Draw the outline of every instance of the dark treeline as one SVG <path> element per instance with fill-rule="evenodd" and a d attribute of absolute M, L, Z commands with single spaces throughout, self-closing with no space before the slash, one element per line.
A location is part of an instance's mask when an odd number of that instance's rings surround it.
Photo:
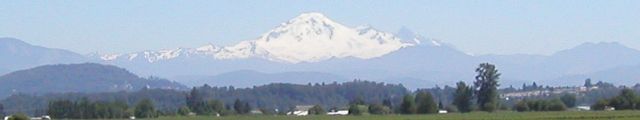
<path fill-rule="evenodd" d="M 211 87 L 206 85 L 198 88 L 194 88 L 196 94 L 204 100 L 220 100 L 225 103 L 230 104 L 239 99 L 249 103 L 253 107 L 263 109 L 278 109 L 282 111 L 288 110 L 292 107 L 298 105 L 320 105 L 325 108 L 329 108 L 347 106 L 351 100 L 360 99 L 367 103 L 380 103 L 387 99 L 397 102 L 401 99 L 402 96 L 409 93 L 407 89 L 401 85 L 396 85 L 365 81 L 355 80 L 355 81 L 343 83 L 332 83 L 328 84 L 322 83 L 304 85 L 286 84 L 272 84 L 264 86 L 260 86 L 251 88 L 247 88 L 235 89 L 231 87 Z"/>
<path fill-rule="evenodd" d="M 73 102 L 80 101 L 87 97 L 88 101 L 111 102 L 115 102 L 117 101 L 125 103 L 129 106 L 133 106 L 144 99 L 151 99 L 154 103 L 155 107 L 162 112 L 173 111 L 185 104 L 185 92 L 182 91 L 159 89 L 141 89 L 143 90 L 132 92 L 120 92 L 98 93 L 74 93 L 52 94 L 38 95 L 16 94 L 9 97 L 1 101 L 0 101 L 5 107 L 4 111 L 8 114 L 25 113 L 38 116 L 47 114 L 47 109 L 51 101 L 68 100 Z"/>
<path fill-rule="evenodd" d="M 5 112 L 9 114 L 21 113 L 25 113 L 38 116 L 47 114 L 47 110 L 50 101 L 62 100 L 79 101 L 84 98 L 88 98 L 91 101 L 96 101 L 113 102 L 118 101 L 125 103 L 129 106 L 133 106 L 144 99 L 149 99 L 153 101 L 154 105 L 158 112 L 167 115 L 178 114 L 179 109 L 187 106 L 187 98 L 194 89 L 201 100 L 211 104 L 207 104 L 213 109 L 189 108 L 190 112 L 197 112 L 198 110 L 207 111 L 200 113 L 236 113 L 234 107 L 234 103 L 238 100 L 249 106 L 253 109 L 272 110 L 279 109 L 280 112 L 287 111 L 297 105 L 319 105 L 325 108 L 332 108 L 348 106 L 351 101 L 359 98 L 368 103 L 381 103 L 386 100 L 394 101 L 389 103 L 398 104 L 404 95 L 410 93 L 407 89 L 401 85 L 387 84 L 374 82 L 355 80 L 356 81 L 341 83 L 323 83 L 303 85 L 291 84 L 272 84 L 247 88 L 221 87 L 212 87 L 207 85 L 195 88 L 190 91 L 185 91 L 158 89 L 143 89 L 139 91 L 131 92 L 86 93 L 73 93 L 55 94 L 37 95 L 15 94 L 1 101 L 0 102 L 5 105 Z M 224 107 L 227 111 L 220 109 Z M 218 110 L 215 112 L 211 112 L 211 110 Z"/>
<path fill-rule="evenodd" d="M 602 99 L 592 105 L 591 108 L 593 110 L 608 110 L 609 108 L 613 108 L 610 110 L 640 110 L 640 98 L 632 89 L 626 88 L 622 90 L 621 90 L 620 94 L 612 98 L 606 99 Z"/>
<path fill-rule="evenodd" d="M 146 99 L 141 101 L 134 106 L 130 108 L 125 102 L 119 101 L 112 102 L 92 101 L 86 98 L 84 98 L 78 101 L 62 100 L 56 100 L 50 101 L 47 109 L 47 114 L 54 118 L 84 119 L 121 119 L 130 118 L 130 116 L 134 116 L 138 118 L 151 118 L 156 117 L 160 114 L 155 109 L 154 104 L 152 100 Z"/>
<path fill-rule="evenodd" d="M 132 115 L 128 111 L 129 107 L 126 103 L 121 101 L 109 102 L 96 102 L 90 101 L 86 98 L 78 101 L 62 100 L 58 100 L 50 101 L 48 107 L 47 114 L 55 118 L 68 118 L 79 119 L 100 118 L 102 119 L 107 118 L 127 118 Z"/>

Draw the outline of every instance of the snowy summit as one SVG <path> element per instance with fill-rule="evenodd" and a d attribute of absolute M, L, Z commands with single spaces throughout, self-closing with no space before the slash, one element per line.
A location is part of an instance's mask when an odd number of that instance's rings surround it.
<path fill-rule="evenodd" d="M 321 13 L 304 13 L 286 22 L 262 35 L 257 39 L 253 40 L 243 41 L 231 46 L 220 47 L 212 45 L 208 45 L 196 48 L 175 49 L 156 51 L 147 51 L 139 53 L 132 53 L 128 55 L 103 55 L 103 60 L 110 61 L 122 59 L 132 60 L 138 57 L 144 57 L 147 61 L 152 62 L 162 60 L 166 60 L 182 56 L 209 56 L 218 59 L 233 59 L 260 58 L 274 61 L 290 63 L 313 62 L 317 62 L 334 58 L 345 58 L 350 57 L 364 59 L 368 59 L 382 56 L 405 47 L 413 46 L 419 44 L 419 41 L 404 42 L 393 34 L 379 31 L 368 26 L 351 28 L 331 20 Z"/>

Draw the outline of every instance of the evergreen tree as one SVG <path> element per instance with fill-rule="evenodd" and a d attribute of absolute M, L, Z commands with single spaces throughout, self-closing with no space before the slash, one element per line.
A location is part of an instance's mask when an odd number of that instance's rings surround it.
<path fill-rule="evenodd" d="M 384 99 L 382 104 L 387 107 L 391 109 L 393 109 L 393 105 L 390 99 Z"/>
<path fill-rule="evenodd" d="M 245 102 L 238 99 L 236 99 L 234 103 L 234 107 L 233 105 L 235 111 L 237 112 L 235 113 L 242 114 L 246 114 L 250 112 L 251 110 L 251 108 L 248 103 L 249 102 Z"/>
<path fill-rule="evenodd" d="M 429 114 L 436 113 L 438 112 L 437 105 L 433 99 L 433 96 L 428 92 L 418 92 L 415 98 L 415 101 L 417 105 L 417 110 L 415 111 L 419 114 Z"/>
<path fill-rule="evenodd" d="M 137 104 L 135 107 L 134 114 L 136 118 L 154 118 L 158 116 L 158 115 L 155 109 L 153 102 L 149 99 L 145 99 L 141 101 L 137 103 Z"/>
<path fill-rule="evenodd" d="M 472 88 L 468 86 L 463 82 L 462 81 L 457 83 L 457 87 L 455 92 L 454 95 L 454 99 L 453 104 L 456 105 L 457 109 L 461 112 L 464 113 L 472 111 L 472 103 L 473 93 Z"/>
<path fill-rule="evenodd" d="M 207 110 L 207 106 L 203 96 L 199 91 L 197 88 L 193 87 L 192 89 L 186 97 L 186 103 L 190 110 L 191 110 L 195 113 L 200 114 L 208 114 L 209 110 Z"/>
<path fill-rule="evenodd" d="M 499 103 L 498 98 L 498 94 L 497 87 L 499 86 L 498 81 L 501 74 L 498 71 L 495 66 L 495 65 L 487 63 L 483 63 L 479 65 L 479 67 L 475 70 L 478 74 L 476 77 L 476 81 L 474 82 L 476 90 L 477 99 L 477 103 L 479 106 L 480 110 L 490 112 L 494 112 L 497 108 Z"/>
<path fill-rule="evenodd" d="M 414 97 L 411 95 L 405 95 L 403 98 L 403 100 L 400 106 L 400 113 L 403 114 L 412 114 L 416 113 L 416 104 L 414 100 Z"/>

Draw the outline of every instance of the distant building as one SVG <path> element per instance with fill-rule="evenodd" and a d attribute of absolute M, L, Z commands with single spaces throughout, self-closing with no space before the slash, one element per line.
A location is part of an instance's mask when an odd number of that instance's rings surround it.
<path fill-rule="evenodd" d="M 256 109 L 255 110 L 251 110 L 250 113 L 251 114 L 262 114 L 264 113 L 260 110 Z"/>
<path fill-rule="evenodd" d="M 438 113 L 441 114 L 445 114 L 449 112 L 446 110 L 439 110 Z"/>
<path fill-rule="evenodd" d="M 596 85 L 591 87 L 565 87 L 547 88 L 543 89 L 531 90 L 518 91 L 508 92 L 500 94 L 500 98 L 502 98 L 506 100 L 508 100 L 512 98 L 521 98 L 535 96 L 549 96 L 563 94 L 567 93 L 572 94 L 583 94 L 590 91 L 594 90 L 599 89 Z"/>
<path fill-rule="evenodd" d="M 590 111 L 591 109 L 591 107 L 589 106 L 577 106 L 576 108 L 581 111 Z"/>
<path fill-rule="evenodd" d="M 615 107 L 607 106 L 606 105 L 604 110 L 607 111 L 614 111 L 615 109 Z"/>
<path fill-rule="evenodd" d="M 333 110 L 327 113 L 327 115 L 348 115 L 349 113 L 349 111 L 345 109 L 341 109 L 343 110 Z"/>
<path fill-rule="evenodd" d="M 47 115 L 43 115 L 45 116 L 37 117 L 33 117 L 29 119 L 33 120 L 51 120 L 51 117 Z"/>
<path fill-rule="evenodd" d="M 309 115 L 309 110 L 314 106 L 312 105 L 298 105 L 300 106 L 295 106 L 295 108 L 286 114 L 289 115 L 301 116 L 305 116 Z"/>

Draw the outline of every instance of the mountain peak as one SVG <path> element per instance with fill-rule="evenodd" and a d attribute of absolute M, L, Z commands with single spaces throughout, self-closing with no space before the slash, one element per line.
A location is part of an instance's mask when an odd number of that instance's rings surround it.
<path fill-rule="evenodd" d="M 603 47 L 607 46 L 612 47 L 627 47 L 617 42 L 587 42 L 582 44 L 576 47 Z"/>
<path fill-rule="evenodd" d="M 586 42 L 588 43 L 583 43 L 569 50 L 611 50 L 618 49 L 616 50 L 627 49 L 633 49 L 631 48 L 630 48 L 617 42 Z"/>
<path fill-rule="evenodd" d="M 313 12 L 309 12 L 307 13 L 303 13 L 292 19 L 289 21 L 318 21 L 331 20 L 323 14 L 321 13 Z"/>
<path fill-rule="evenodd" d="M 436 47 L 445 46 L 449 46 L 451 45 L 444 44 L 438 40 L 434 39 L 429 39 L 423 36 L 416 32 L 415 32 L 408 28 L 403 26 L 403 28 L 402 26 L 395 35 L 401 39 L 402 39 L 403 42 L 408 43 L 419 45 L 428 45 Z"/>
<path fill-rule="evenodd" d="M 171 53 L 166 55 L 162 54 L 150 54 L 145 56 L 150 62 L 157 61 L 153 58 L 169 59 L 181 56 L 190 56 L 181 54 L 188 54 L 209 55 L 216 59 L 233 59 L 260 58 L 274 61 L 290 63 L 311 62 L 317 62 L 334 58 L 343 58 L 350 57 L 364 59 L 368 59 L 382 56 L 405 47 L 415 45 L 414 43 L 406 43 L 391 33 L 382 32 L 377 30 L 372 27 L 352 28 L 333 21 L 326 16 L 320 13 L 310 12 L 312 13 L 304 13 L 263 34 L 259 38 L 252 40 L 242 41 L 235 45 L 220 47 L 209 45 L 203 46 L 199 48 L 195 48 L 195 52 L 187 52 L 192 50 L 184 50 L 186 53 L 179 51 L 160 51 L 157 53 Z"/>
<path fill-rule="evenodd" d="M 620 54 L 618 55 L 627 54 L 633 54 L 637 53 L 640 54 L 640 51 L 637 50 L 626 46 L 621 44 L 617 42 L 586 42 L 588 43 L 583 43 L 573 48 L 560 51 L 559 51 L 553 54 L 556 56 L 565 56 L 569 54 L 578 54 L 582 55 L 589 54 L 612 55 L 614 55 L 611 53 Z"/>
<path fill-rule="evenodd" d="M 253 48 L 258 56 L 265 57 L 270 60 L 281 61 L 292 63 L 307 62 L 316 62 L 328 59 L 335 58 L 354 57 L 356 58 L 367 59 L 381 56 L 409 45 L 402 42 L 392 34 L 378 31 L 370 27 L 366 29 L 356 28 L 351 28 L 336 22 L 319 13 L 304 13 L 284 24 L 272 30 L 253 42 L 255 43 Z"/>
<path fill-rule="evenodd" d="M 20 45 L 27 46 L 31 46 L 31 45 L 21 40 L 15 38 L 7 37 L 0 37 L 0 45 L 9 44 Z"/>

